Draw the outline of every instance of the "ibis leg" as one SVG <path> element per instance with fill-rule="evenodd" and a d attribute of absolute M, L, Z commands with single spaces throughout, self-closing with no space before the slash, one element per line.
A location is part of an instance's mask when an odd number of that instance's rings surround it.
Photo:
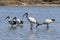
<path fill-rule="evenodd" d="M 31 23 L 30 22 L 31 26 L 30 30 L 32 30 L 33 24 Z"/>
<path fill-rule="evenodd" d="M 47 24 L 47 31 L 49 28 L 49 24 Z"/>
<path fill-rule="evenodd" d="M 13 28 L 13 25 L 10 26 Z"/>

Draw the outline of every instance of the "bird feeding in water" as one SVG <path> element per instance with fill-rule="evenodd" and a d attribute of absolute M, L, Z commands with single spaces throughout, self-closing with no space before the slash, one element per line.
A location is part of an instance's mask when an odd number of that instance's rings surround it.
<path fill-rule="evenodd" d="M 39 23 L 35 18 L 28 16 L 28 13 L 26 13 L 22 16 L 24 17 L 25 16 L 30 23 L 31 27 L 30 29 L 32 30 L 33 24 L 37 24 L 36 27 L 36 29 L 39 25 L 43 25 Z"/>
<path fill-rule="evenodd" d="M 55 20 L 56 19 L 52 19 L 48 18 L 49 19 L 45 19 L 43 23 L 44 24 L 48 25 L 47 26 L 47 31 L 49 28 L 49 24 L 54 22 Z"/>
<path fill-rule="evenodd" d="M 8 22 L 11 26 L 12 28 L 14 24 L 15 25 L 16 25 L 16 21 L 15 21 L 9 18 L 11 17 L 8 16 L 4 19 L 7 19 Z"/>
<path fill-rule="evenodd" d="M 23 26 L 23 20 L 20 19 L 16 17 L 14 17 L 13 20 L 17 22 L 16 23 L 19 27 L 19 25 L 22 26 Z"/>

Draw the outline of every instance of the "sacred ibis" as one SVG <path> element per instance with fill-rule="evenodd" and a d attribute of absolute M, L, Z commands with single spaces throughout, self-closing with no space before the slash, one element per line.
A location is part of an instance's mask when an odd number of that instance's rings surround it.
<path fill-rule="evenodd" d="M 30 29 L 32 30 L 33 23 L 34 24 L 36 24 L 36 29 L 39 25 L 43 25 L 39 23 L 35 18 L 28 16 L 28 13 L 26 13 L 22 16 L 24 17 L 25 16 L 30 23 L 31 27 Z"/>
<path fill-rule="evenodd" d="M 45 19 L 43 23 L 44 24 L 48 25 L 47 26 L 47 31 L 49 28 L 49 24 L 54 22 L 55 20 L 56 19 L 47 18 L 49 19 Z"/>
<path fill-rule="evenodd" d="M 16 17 L 14 17 L 13 20 L 17 22 L 16 23 L 19 27 L 19 25 L 22 26 L 23 26 L 23 20 L 20 19 Z"/>
<path fill-rule="evenodd" d="M 8 19 L 7 20 L 11 26 L 12 28 L 14 24 L 15 25 L 16 25 L 16 21 L 15 21 L 9 18 L 11 17 L 8 16 L 4 19 Z"/>

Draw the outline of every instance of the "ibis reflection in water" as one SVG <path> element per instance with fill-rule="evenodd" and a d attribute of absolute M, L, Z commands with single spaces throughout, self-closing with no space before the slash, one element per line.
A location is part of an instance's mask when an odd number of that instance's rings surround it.
<path fill-rule="evenodd" d="M 22 16 L 24 17 L 25 16 L 30 23 L 31 27 L 30 29 L 32 30 L 32 28 L 33 24 L 37 24 L 36 27 L 36 29 L 39 25 L 43 25 L 39 23 L 35 18 L 28 16 L 28 13 L 26 13 Z"/>

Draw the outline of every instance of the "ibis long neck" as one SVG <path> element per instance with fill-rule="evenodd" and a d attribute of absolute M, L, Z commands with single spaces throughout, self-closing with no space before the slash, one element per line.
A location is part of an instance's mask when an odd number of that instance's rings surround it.
<path fill-rule="evenodd" d="M 29 18 L 28 14 L 26 17 L 28 21 L 30 21 Z"/>
<path fill-rule="evenodd" d="M 26 15 L 27 20 L 28 19 L 28 15 Z"/>

